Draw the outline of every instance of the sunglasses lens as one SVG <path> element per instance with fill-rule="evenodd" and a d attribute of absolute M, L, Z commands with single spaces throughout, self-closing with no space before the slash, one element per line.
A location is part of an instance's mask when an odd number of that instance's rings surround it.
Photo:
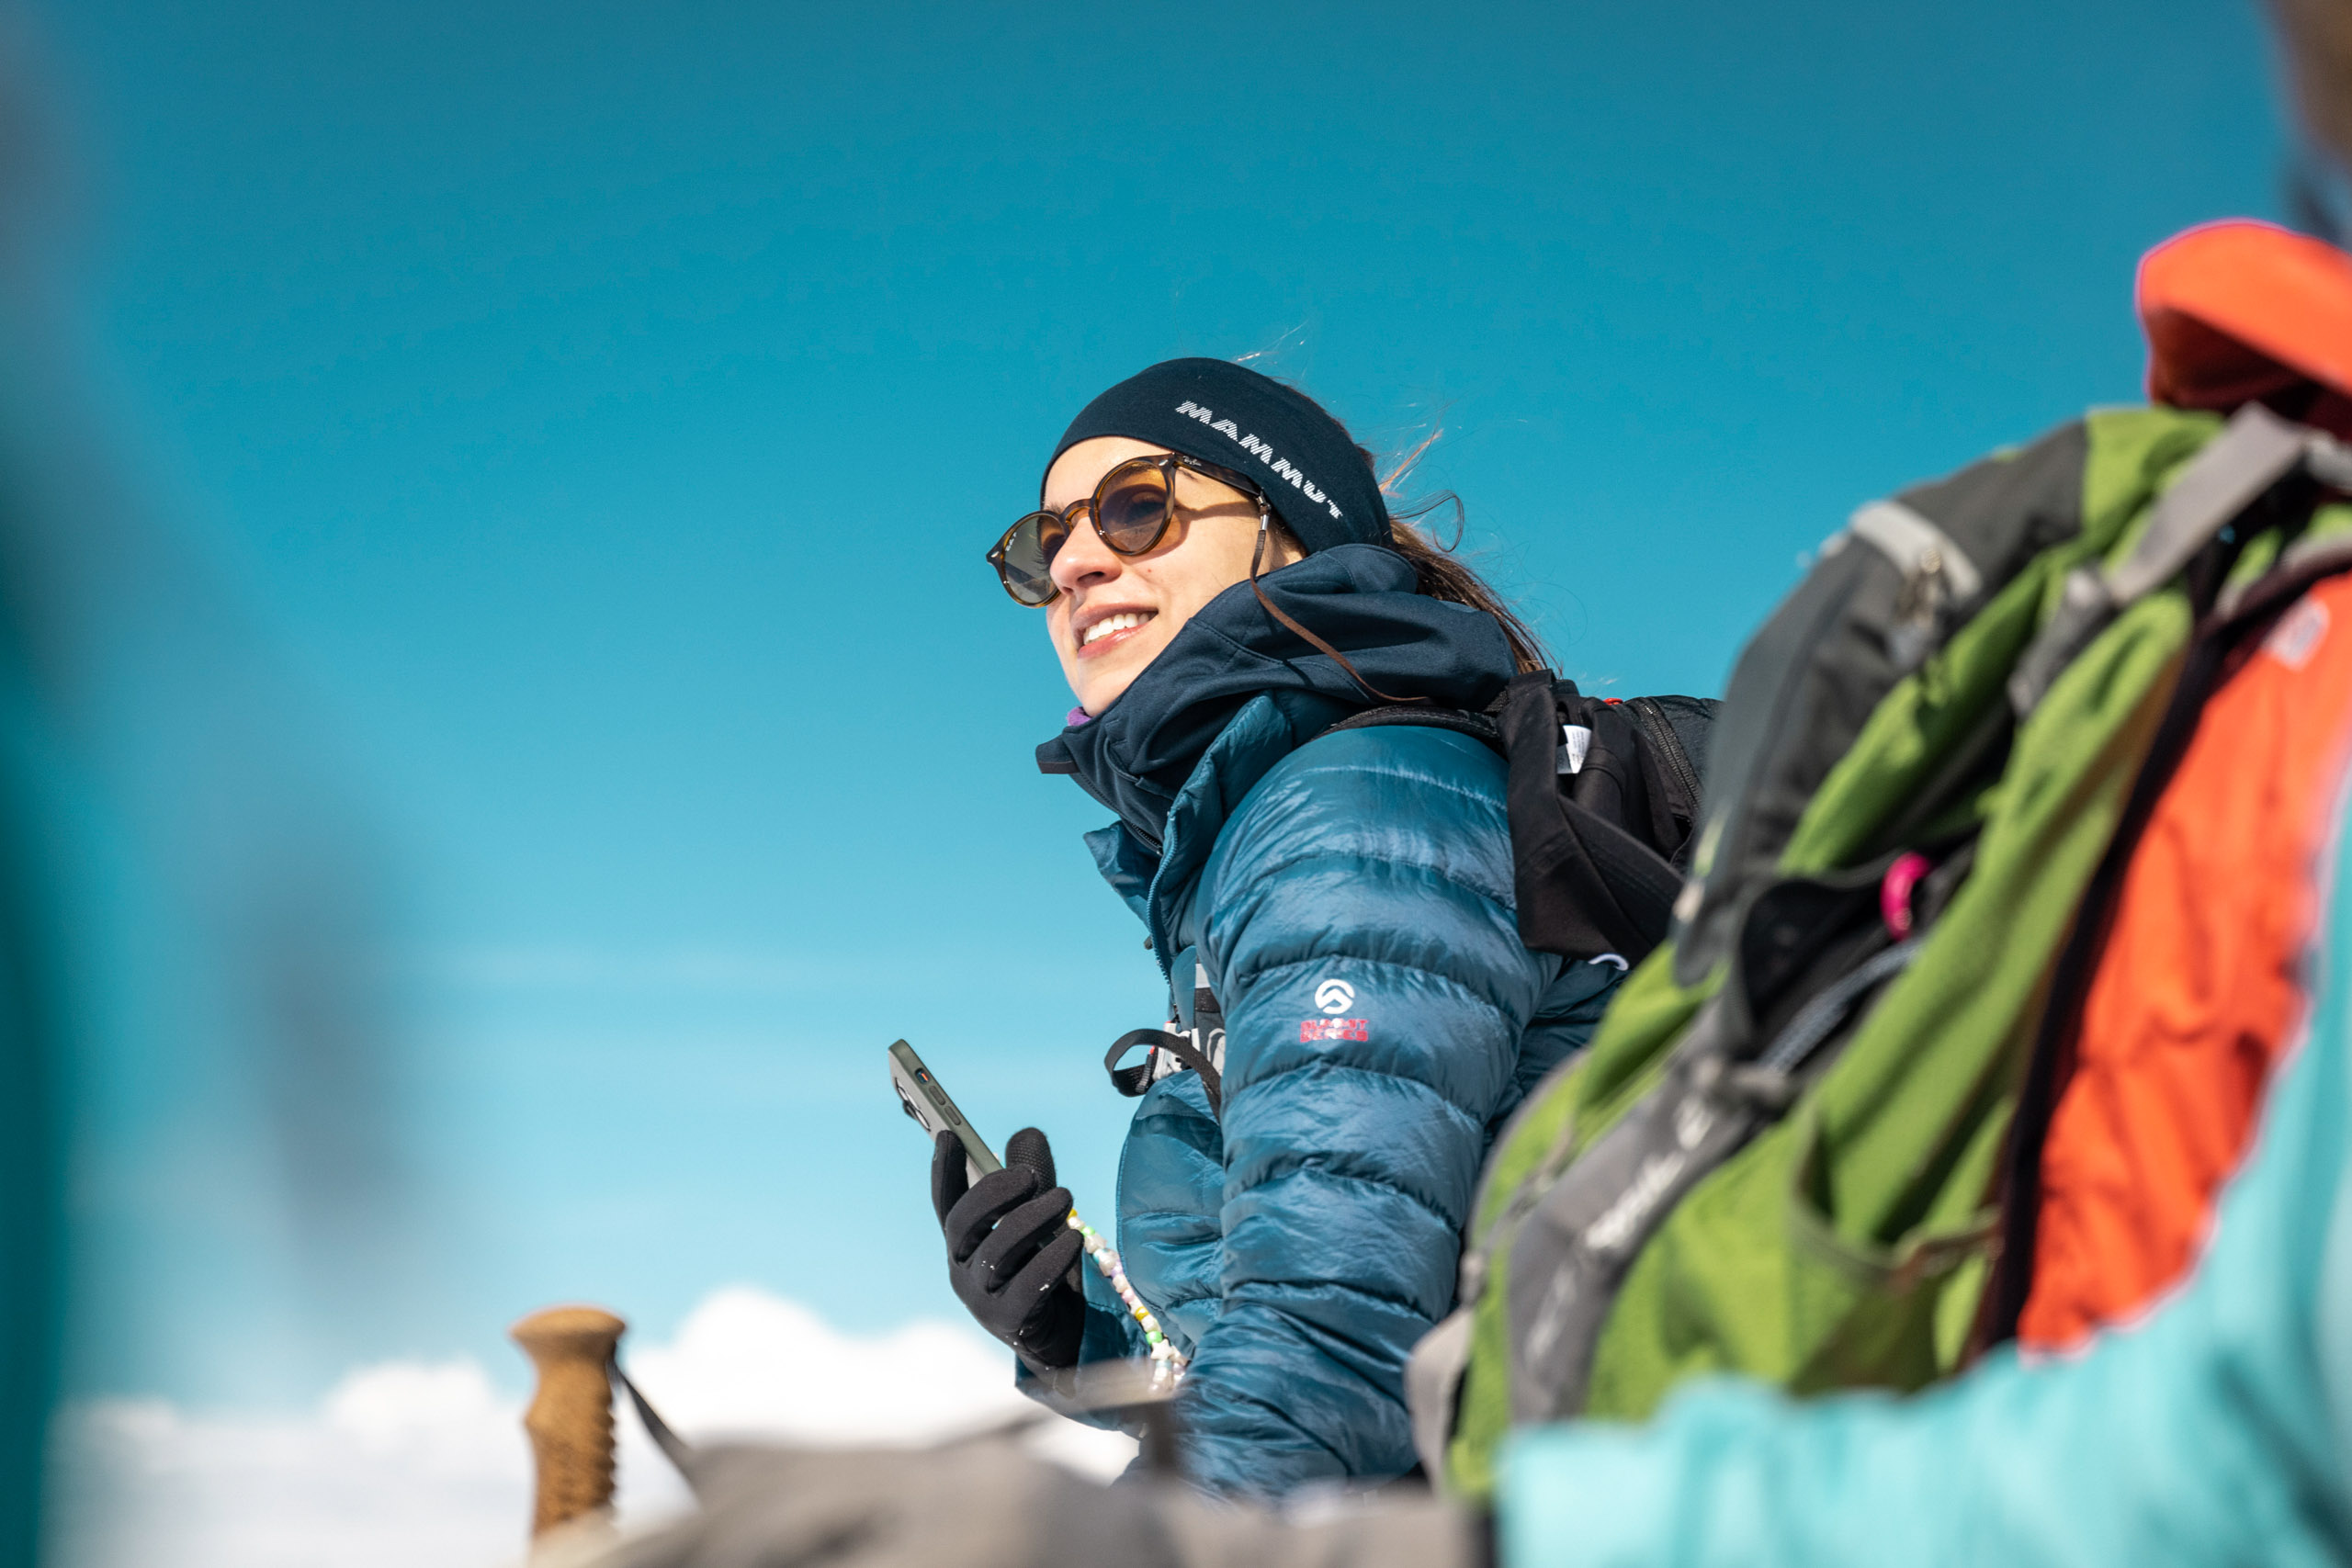
<path fill-rule="evenodd" d="M 1112 469 L 1098 488 L 1095 512 L 1098 533 L 1107 547 L 1121 555 L 1139 555 L 1150 549 L 1165 533 L 1170 516 L 1169 479 L 1159 462 L 1149 459 L 1138 459 Z"/>
<path fill-rule="evenodd" d="M 996 558 L 997 570 L 1007 591 L 1017 602 L 1032 607 L 1046 604 L 1057 592 L 1050 575 L 1052 562 L 1068 536 L 1068 523 L 1056 513 L 1038 512 L 1024 517 L 1008 533 Z"/>

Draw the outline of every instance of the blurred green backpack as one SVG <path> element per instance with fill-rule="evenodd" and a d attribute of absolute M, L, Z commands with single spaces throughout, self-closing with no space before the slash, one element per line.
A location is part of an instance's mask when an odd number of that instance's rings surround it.
<path fill-rule="evenodd" d="M 1468 1497 L 1490 1492 L 1496 1450 L 1511 1426 L 1581 1416 L 1641 1419 L 1680 1381 L 1710 1372 L 1745 1373 L 1800 1393 L 1848 1386 L 1921 1387 L 1955 1369 L 1966 1349 L 1996 1228 L 1996 1173 L 2053 969 L 2168 712 L 2202 704 L 2204 676 L 2183 677 L 2200 618 L 2224 592 L 2273 565 L 2325 483 L 2352 489 L 2352 454 L 2253 405 L 2231 419 L 2155 408 L 2098 412 L 2020 449 L 1860 510 L 1741 655 L 1713 740 L 1701 836 L 1670 938 L 1631 975 L 1588 1051 L 1541 1084 L 1494 1145 L 1464 1252 L 1459 1309 L 1421 1341 L 1406 1376 L 1417 1441 L 1431 1476 Z"/>

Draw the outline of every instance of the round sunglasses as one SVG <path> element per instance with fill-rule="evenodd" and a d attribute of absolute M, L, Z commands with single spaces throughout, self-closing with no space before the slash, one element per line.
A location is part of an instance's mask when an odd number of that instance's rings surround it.
<path fill-rule="evenodd" d="M 1050 577 L 1052 564 L 1084 511 L 1105 547 L 1121 557 L 1143 556 L 1159 544 L 1181 510 L 1173 493 L 1177 469 L 1189 469 L 1238 490 L 1257 505 L 1262 525 L 1270 504 L 1258 485 L 1238 472 L 1181 454 L 1170 453 L 1124 461 L 1104 474 L 1091 497 L 1082 498 L 1057 511 L 1037 510 L 1017 520 L 986 555 L 1008 594 L 1024 607 L 1044 607 L 1061 592 Z"/>

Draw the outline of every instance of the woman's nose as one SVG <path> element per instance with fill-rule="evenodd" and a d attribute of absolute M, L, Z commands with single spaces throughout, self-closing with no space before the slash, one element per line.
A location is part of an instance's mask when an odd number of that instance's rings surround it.
<path fill-rule="evenodd" d="M 1049 572 L 1055 586 L 1067 592 L 1086 585 L 1116 577 L 1122 570 L 1119 557 L 1103 545 L 1089 516 L 1075 520 L 1071 530 L 1055 557 Z"/>

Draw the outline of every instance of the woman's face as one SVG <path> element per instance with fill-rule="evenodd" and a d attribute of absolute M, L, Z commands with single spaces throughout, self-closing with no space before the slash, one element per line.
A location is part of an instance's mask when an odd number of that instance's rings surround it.
<path fill-rule="evenodd" d="M 1122 557 L 1104 547 L 1090 521 L 1080 521 L 1053 559 L 1051 577 L 1060 594 L 1046 606 L 1046 618 L 1057 655 L 1080 705 L 1090 715 L 1102 714 L 1174 637 L 1187 620 L 1218 593 L 1248 579 L 1259 525 L 1258 505 L 1245 492 L 1182 468 L 1174 478 L 1178 515 L 1156 547 L 1142 556 Z M 1075 445 L 1057 460 L 1047 476 L 1043 505 L 1056 511 L 1091 497 L 1101 478 L 1122 461 L 1165 453 L 1166 448 L 1123 437 L 1099 437 Z M 1262 570 L 1269 571 L 1302 558 L 1278 529 L 1269 542 Z"/>

